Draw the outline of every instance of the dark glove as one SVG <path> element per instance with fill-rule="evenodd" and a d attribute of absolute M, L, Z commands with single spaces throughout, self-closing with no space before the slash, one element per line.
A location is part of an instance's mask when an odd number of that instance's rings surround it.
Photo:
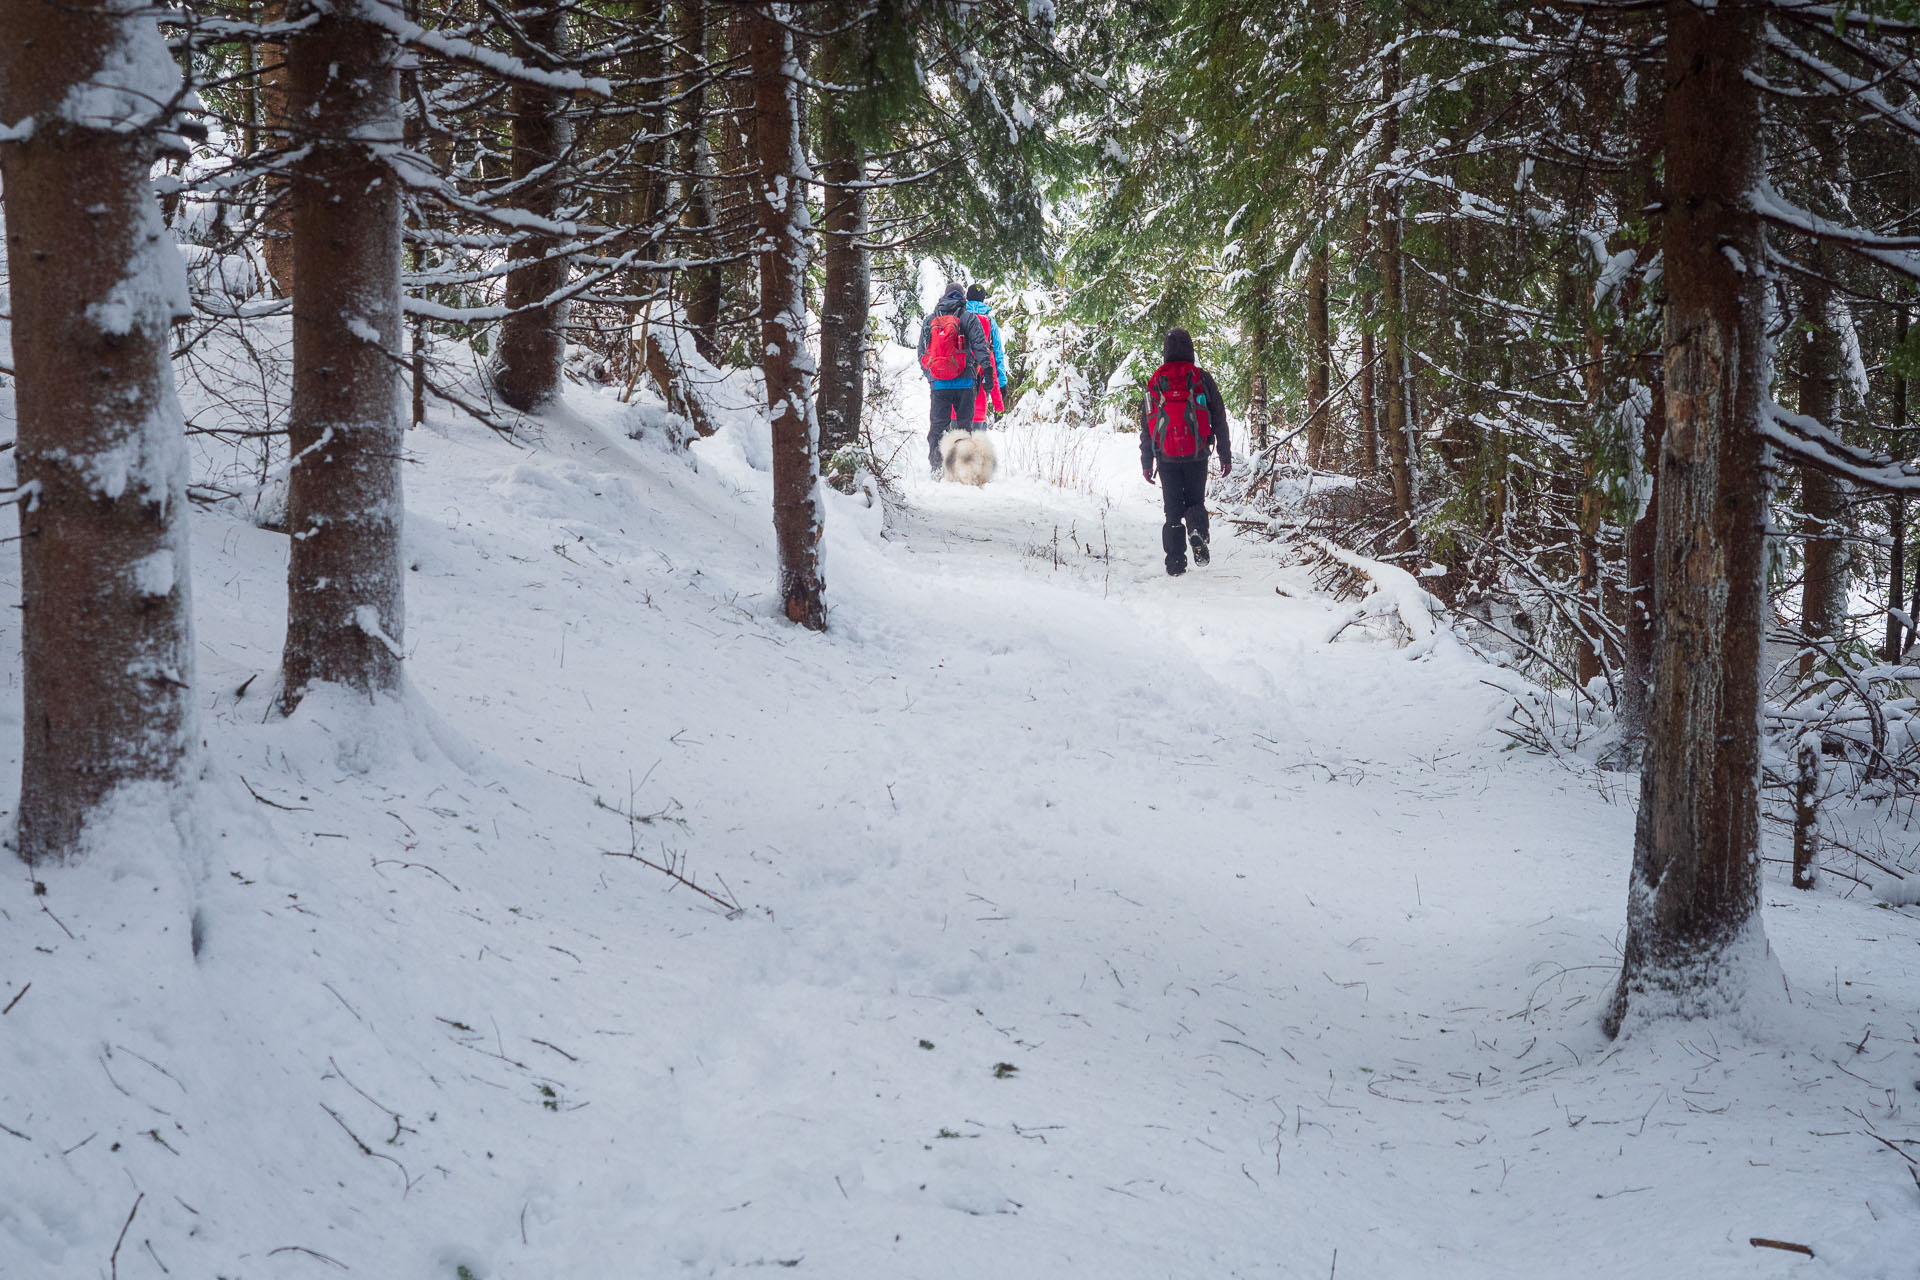
<path fill-rule="evenodd" d="M 1154 473 L 1152 467 L 1143 467 L 1142 474 L 1145 481 L 1150 484 L 1154 483 L 1155 479 Z"/>
<path fill-rule="evenodd" d="M 1223 460 L 1221 474 L 1223 478 L 1230 477 L 1233 470 L 1233 464 L 1231 459 Z"/>

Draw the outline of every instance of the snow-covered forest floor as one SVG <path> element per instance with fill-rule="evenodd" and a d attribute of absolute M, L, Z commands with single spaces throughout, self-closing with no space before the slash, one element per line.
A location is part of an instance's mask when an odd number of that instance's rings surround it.
<path fill-rule="evenodd" d="M 768 482 L 737 427 L 684 453 L 626 436 L 627 406 L 581 391 L 526 450 L 442 418 L 409 437 L 409 706 L 374 710 L 310 697 L 290 723 L 268 714 L 284 606 L 284 537 L 213 513 L 195 516 L 194 567 L 208 770 L 200 847 L 184 854 L 156 832 L 120 831 L 84 866 L 0 878 L 0 1267 L 7 1280 L 103 1276 L 628 1279 L 780 1267 L 819 1277 L 1199 1277 L 1910 1276 L 1920 1247 L 1920 1194 L 1896 1145 L 1920 1138 L 1920 915 L 1768 880 L 1765 918 L 1791 1002 L 1606 1042 L 1596 1026 L 1622 931 L 1635 780 L 1503 749 L 1507 697 L 1459 650 L 1412 661 L 1381 634 L 1349 629 L 1277 544 L 1216 534 L 1214 565 L 1170 581 L 1158 566 L 1158 491 L 1139 481 L 1132 437 L 1104 435 L 1076 461 L 1078 490 L 1009 473 L 982 491 L 911 480 L 892 520 L 848 498 L 832 502 L 826 564 L 832 629 L 814 636 L 775 618 Z M 0 809 L 18 784 L 19 676 L 9 665 L 0 706 Z M 925 395 L 905 379 L 889 430 L 917 432 Z M 740 909 L 731 913 L 626 854 L 673 866 Z M 1753 1236 L 1807 1243 L 1815 1257 L 1750 1246 Z"/>

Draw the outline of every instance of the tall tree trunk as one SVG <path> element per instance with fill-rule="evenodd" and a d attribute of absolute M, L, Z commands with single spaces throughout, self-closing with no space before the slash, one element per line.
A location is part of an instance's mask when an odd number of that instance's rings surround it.
<path fill-rule="evenodd" d="M 677 0 L 676 25 L 681 113 L 678 167 L 681 181 L 687 184 L 682 221 L 687 249 L 682 256 L 709 259 L 721 253 L 716 233 L 708 111 L 708 0 Z M 722 301 L 722 272 L 718 266 L 698 266 L 684 271 L 684 315 L 699 354 L 711 363 L 719 360 L 718 325 Z"/>
<path fill-rule="evenodd" d="M 1892 611 L 1899 608 L 1905 597 L 1905 538 L 1907 519 L 1905 499 L 1903 495 L 1892 499 L 1890 506 L 1892 541 L 1889 570 L 1889 603 L 1884 658 L 1889 663 L 1898 662 L 1904 649 L 1902 626 Z M 1893 428 L 1898 431 L 1906 426 L 1908 381 L 1904 374 L 1896 374 L 1893 380 L 1892 399 Z M 1896 311 L 1895 334 L 1895 349 L 1904 349 L 1909 330 L 1909 316 L 1907 308 L 1903 306 Z"/>
<path fill-rule="evenodd" d="M 1263 259 L 1254 270 L 1248 297 L 1247 343 L 1248 347 L 1249 387 L 1248 423 L 1251 447 L 1255 451 L 1264 451 L 1270 443 L 1272 423 L 1271 391 L 1268 372 L 1273 342 L 1273 292 L 1268 264 Z"/>
<path fill-rule="evenodd" d="M 505 403 L 522 412 L 536 411 L 560 395 L 568 304 L 544 301 L 566 287 L 570 260 L 556 253 L 552 236 L 522 232 L 508 252 L 511 265 L 506 279 L 505 304 L 514 310 L 502 323 L 492 372 L 496 389 Z M 565 166 L 573 138 L 566 114 L 567 95 L 560 90 L 518 82 L 510 89 L 511 167 L 523 211 L 550 220 L 563 206 Z M 566 9 L 547 0 L 522 4 L 514 13 L 525 38 L 516 48 L 517 55 L 539 66 L 548 63 L 566 44 Z"/>
<path fill-rule="evenodd" d="M 1366 476 L 1377 475 L 1380 467 L 1376 386 L 1376 347 L 1373 318 L 1376 298 L 1370 290 L 1360 298 L 1360 360 L 1362 368 L 1359 384 L 1359 404 L 1363 470 Z M 1362 257 L 1374 251 L 1371 211 L 1363 207 L 1361 229 L 1356 253 Z"/>
<path fill-rule="evenodd" d="M 1578 613 L 1581 633 L 1576 650 L 1577 679 L 1583 688 L 1605 671 L 1604 626 L 1599 537 L 1603 514 L 1601 496 L 1597 487 L 1597 462 L 1590 448 L 1583 460 L 1577 522 L 1577 563 Z M 1586 407 L 1589 419 L 1596 424 L 1602 408 L 1604 337 L 1590 322 L 1587 334 L 1588 360 L 1585 372 Z"/>
<path fill-rule="evenodd" d="M 262 223 L 262 257 L 271 283 L 280 297 L 292 298 L 295 286 L 292 239 L 292 200 L 287 178 L 281 174 L 267 178 L 264 187 L 267 202 Z M 257 79 L 257 98 L 267 147 L 292 149 L 301 143 L 290 135 L 289 97 L 290 75 L 287 63 L 287 45 L 277 42 L 262 42 L 259 47 L 262 68 Z M 279 24 L 287 18 L 287 0 L 262 0 L 259 19 L 266 24 Z"/>
<path fill-rule="evenodd" d="M 1628 903 L 1624 966 L 1604 1020 L 1608 1034 L 1617 1034 L 1631 1011 L 1647 1016 L 1707 1014 L 1741 997 L 1747 965 L 1759 953 L 1759 649 L 1764 619 L 1765 474 L 1758 418 L 1767 380 L 1763 351 L 1764 237 L 1747 200 L 1760 171 L 1760 117 L 1753 83 L 1761 28 L 1756 6 L 1738 1 L 1703 10 L 1689 0 L 1670 0 L 1667 10 L 1665 125 L 1667 202 L 1663 218 L 1664 271 L 1668 291 L 1666 365 L 1667 430 L 1662 444 L 1655 583 L 1655 671 Z"/>
<path fill-rule="evenodd" d="M 1667 416 L 1663 360 L 1650 354 L 1641 358 L 1639 377 L 1648 390 L 1648 408 L 1642 423 L 1638 457 L 1647 490 L 1643 509 L 1627 530 L 1623 668 L 1620 696 L 1620 736 L 1628 758 L 1638 763 L 1644 751 L 1654 655 L 1653 584 L 1657 569 L 1656 545 L 1660 503 L 1659 470 Z M 1644 210 L 1663 207 L 1665 196 L 1660 176 L 1664 142 L 1662 106 L 1652 94 L 1642 94 L 1636 103 L 1634 131 L 1637 143 L 1628 198 Z M 1660 247 L 1657 227 L 1638 249 L 1623 314 L 1631 314 L 1639 302 L 1647 270 Z M 1659 33 L 1651 21 L 1638 31 L 1649 46 Z"/>
<path fill-rule="evenodd" d="M 1386 372 L 1380 384 L 1386 410 L 1386 429 L 1390 472 L 1399 528 L 1397 551 L 1411 555 L 1419 550 L 1413 523 L 1414 504 L 1412 462 L 1408 426 L 1408 399 L 1405 388 L 1407 365 L 1405 356 L 1399 196 L 1397 183 L 1382 184 L 1379 267 L 1383 294 L 1382 359 Z M 1381 164 L 1389 163 L 1399 143 L 1398 107 L 1390 105 L 1383 118 L 1380 147 Z M 1391 105 L 1399 90 L 1398 52 L 1385 57 L 1382 76 L 1384 96 Z"/>
<path fill-rule="evenodd" d="M 772 429 L 774 525 L 779 557 L 779 586 L 787 618 L 814 631 L 825 629 L 824 589 L 818 556 L 823 527 L 819 488 L 818 434 L 809 383 L 815 371 L 805 344 L 806 322 L 803 288 L 809 232 L 798 127 L 798 75 L 791 30 L 792 5 L 762 0 L 742 11 L 751 90 L 756 199 L 759 230 L 760 318 L 761 350 Z"/>
<path fill-rule="evenodd" d="M 399 539 L 403 512 L 400 468 L 403 436 L 395 355 L 401 349 L 399 186 L 378 153 L 400 141 L 396 42 L 379 26 L 358 17 L 358 4 L 301 3 L 308 25 L 289 40 L 293 113 L 310 128 L 309 152 L 293 176 L 295 267 L 301 286 L 293 312 L 293 378 L 290 429 L 288 612 L 281 705 L 289 714 L 313 684 L 336 683 L 373 695 L 394 694 L 400 688 L 404 601 Z"/>
<path fill-rule="evenodd" d="M 84 852 L 84 827 L 125 788 L 151 783 L 169 789 L 186 781 L 196 736 L 183 422 L 170 373 L 170 325 L 188 307 L 176 249 L 164 230 L 149 176 L 154 160 L 153 131 L 136 118 L 172 98 L 180 82 L 151 17 L 110 0 L 12 0 L 0 6 L 0 120 L 34 122 L 29 136 L 0 145 L 5 182 L 14 371 L 17 379 L 17 476 L 28 493 L 20 504 L 23 732 L 16 849 L 29 864 L 65 861 Z M 109 106 L 81 113 L 62 109 L 80 95 Z"/>
<path fill-rule="evenodd" d="M 1804 465 L 1801 471 L 1804 573 L 1802 587 L 1802 628 L 1807 636 L 1825 640 L 1835 637 L 1844 618 L 1846 491 L 1841 479 Z M 1826 257 L 1817 246 L 1809 253 L 1813 274 L 1805 283 L 1803 319 L 1810 329 L 1798 338 L 1799 411 L 1839 433 L 1840 425 L 1834 417 L 1841 348 L 1829 314 L 1831 288 L 1820 274 L 1826 267 Z M 1802 676 L 1811 674 L 1818 662 L 1811 651 L 1802 654 L 1800 669 Z"/>
<path fill-rule="evenodd" d="M 1310 468 L 1321 469 L 1328 467 L 1331 340 L 1329 325 L 1329 255 L 1321 224 L 1325 212 L 1320 180 L 1316 172 L 1312 180 L 1311 204 L 1316 224 L 1313 230 L 1316 240 L 1309 257 L 1306 279 L 1307 324 L 1308 328 L 1307 377 L 1308 420 L 1307 435 L 1307 461 Z"/>
<path fill-rule="evenodd" d="M 627 195 L 627 223 L 631 231 L 645 240 L 641 259 L 654 262 L 663 256 L 665 228 L 661 223 L 672 193 L 672 161 L 678 159 L 670 151 L 672 109 L 668 102 L 668 52 L 671 43 L 664 0 L 648 0 L 643 4 L 628 6 L 640 11 L 633 16 L 641 31 L 635 47 L 621 60 L 623 73 L 635 82 L 640 97 L 634 119 L 641 137 L 634 149 L 633 184 Z M 648 291 L 656 281 L 652 272 L 643 272 L 643 283 L 636 293 Z"/>
<path fill-rule="evenodd" d="M 871 297 L 869 252 L 863 241 L 868 229 L 866 191 L 853 186 L 865 179 L 864 153 L 829 103 L 824 110 L 821 130 L 825 274 L 820 313 L 820 362 L 818 409 L 822 455 L 829 458 L 839 449 L 859 443 L 865 384 L 866 336 Z M 824 80 L 836 80 L 836 60 L 829 58 Z"/>

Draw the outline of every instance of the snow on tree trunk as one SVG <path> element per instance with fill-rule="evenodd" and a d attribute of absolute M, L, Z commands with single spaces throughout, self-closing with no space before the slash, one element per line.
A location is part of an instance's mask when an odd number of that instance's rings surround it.
<path fill-rule="evenodd" d="M 1839 631 L 1845 610 L 1846 528 L 1848 497 L 1843 480 L 1810 466 L 1800 467 L 1804 569 L 1801 605 L 1803 631 L 1808 637 L 1829 640 Z M 1828 313 L 1833 294 L 1825 275 L 1828 257 L 1817 244 L 1809 250 L 1809 274 L 1803 293 L 1805 331 L 1791 335 L 1797 347 L 1798 411 L 1839 433 L 1840 425 L 1834 417 L 1841 352 L 1839 340 Z M 1801 655 L 1800 674 L 1811 674 L 1819 658 L 1811 651 Z"/>
<path fill-rule="evenodd" d="M 399 188 L 378 153 L 399 143 L 397 45 L 380 27 L 357 17 L 358 6 L 382 0 L 298 5 L 309 23 L 289 40 L 293 117 L 307 123 L 309 152 L 293 174 L 295 271 L 300 284 L 293 312 L 293 379 L 290 427 L 288 622 L 283 661 L 282 709 L 290 713 L 314 683 L 338 683 L 373 695 L 396 693 L 400 687 L 404 600 L 400 547 L 403 432 L 397 357 L 401 349 Z"/>
<path fill-rule="evenodd" d="M 1906 501 L 1903 494 L 1891 500 L 1889 514 L 1892 537 L 1889 562 L 1889 612 L 1886 624 L 1886 637 L 1883 657 L 1889 663 L 1897 663 L 1904 650 L 1903 625 L 1895 615 L 1906 596 L 1906 540 L 1907 512 Z M 1904 374 L 1894 373 L 1892 380 L 1892 426 L 1897 431 L 1906 426 L 1908 381 Z M 1904 349 L 1908 337 L 1909 315 L 1905 306 L 1896 311 L 1895 349 Z"/>
<path fill-rule="evenodd" d="M 810 383 L 816 371 L 806 345 L 804 290 L 809 230 L 804 188 L 808 168 L 800 150 L 798 80 L 788 4 L 760 3 L 742 12 L 751 86 L 760 294 L 761 351 L 772 431 L 774 524 L 779 558 L 779 586 L 787 619 L 813 630 L 825 629 L 825 612 L 819 554 L 823 525 L 819 479 L 818 435 Z"/>
<path fill-rule="evenodd" d="M 493 367 L 494 386 L 507 405 L 524 412 L 537 410 L 560 395 L 568 308 L 566 302 L 543 302 L 565 287 L 569 272 L 569 257 L 554 254 L 550 236 L 522 232 L 509 250 L 510 268 L 506 279 L 505 304 L 515 310 L 503 320 Z M 511 168 L 521 210 L 551 221 L 564 200 L 563 175 L 572 138 L 565 91 L 517 81 L 510 92 Z M 521 6 L 513 15 L 526 39 L 516 42 L 516 55 L 535 65 L 542 65 L 566 43 L 566 10 L 558 5 L 546 2 Z"/>
<path fill-rule="evenodd" d="M 1666 418 L 1664 381 L 1657 369 L 1649 373 L 1650 401 L 1640 444 L 1645 464 L 1655 473 L 1645 511 L 1628 529 L 1626 553 L 1626 600 L 1620 722 L 1620 736 L 1635 759 L 1644 745 L 1654 656 L 1653 585 L 1657 563 L 1656 550 L 1660 495 L 1657 473 Z"/>
<path fill-rule="evenodd" d="M 180 76 L 148 11 L 127 0 L 12 0 L 0 5 L 0 119 L 16 131 L 0 151 L 4 168 L 14 370 L 17 376 L 17 476 L 26 493 L 20 504 L 23 710 L 22 778 L 15 846 L 28 863 L 59 862 L 82 854 L 85 824 L 128 786 L 157 784 L 170 790 L 186 782 L 196 736 L 185 488 L 187 463 L 183 421 L 170 373 L 170 324 L 188 309 L 182 258 L 164 231 L 148 175 Z"/>
<path fill-rule="evenodd" d="M 1764 621 L 1765 470 L 1758 420 L 1767 379 L 1763 349 L 1764 239 L 1746 199 L 1760 172 L 1760 117 L 1753 83 L 1760 26 L 1755 8 L 1734 2 L 1709 9 L 1674 0 L 1667 11 L 1665 272 L 1667 429 L 1662 445 L 1654 591 L 1655 659 L 1622 972 L 1605 1019 L 1606 1031 L 1616 1035 L 1628 1017 L 1700 1016 L 1737 1005 L 1752 978 L 1751 963 L 1765 945 L 1759 919 L 1759 649 Z"/>
<path fill-rule="evenodd" d="M 820 313 L 820 372 L 818 407 L 823 456 L 831 458 L 837 450 L 859 442 L 863 409 L 867 323 L 871 299 L 869 252 L 862 241 L 867 233 L 866 191 L 846 188 L 865 179 L 862 150 L 848 134 L 845 125 L 829 110 L 822 127 L 824 197 L 825 274 Z"/>

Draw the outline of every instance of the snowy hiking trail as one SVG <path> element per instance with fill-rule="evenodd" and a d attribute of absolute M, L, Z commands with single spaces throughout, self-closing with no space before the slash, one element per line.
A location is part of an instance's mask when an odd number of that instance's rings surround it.
<path fill-rule="evenodd" d="M 1594 1024 L 1615 963 L 1631 838 L 1631 781 L 1501 749 L 1505 697 L 1459 654 L 1415 662 L 1363 627 L 1324 643 L 1340 614 L 1272 544 L 1216 534 L 1214 565 L 1171 581 L 1159 569 L 1157 501 L 1115 438 L 1093 479 L 1110 504 L 1009 475 L 981 491 L 916 483 L 893 526 L 837 497 L 829 513 L 827 636 L 775 621 L 765 478 L 730 434 L 683 455 L 621 438 L 619 406 L 583 398 L 523 454 L 467 427 L 420 431 L 409 486 L 411 706 L 373 713 L 315 698 L 289 723 L 267 719 L 285 552 L 280 536 L 208 516 L 197 521 L 195 571 L 210 753 L 208 858 L 189 887 L 137 838 L 120 855 L 0 888 L 0 1000 L 32 983 L 0 1029 L 0 1265 L 6 1279 L 99 1275 L 139 1195 L 119 1274 L 351 1275 L 612 1280 L 779 1266 L 825 1277 L 1909 1276 L 1920 1229 L 1904 1161 L 1864 1133 L 1909 1138 L 1920 920 L 1768 882 L 1768 926 L 1797 1002 L 1769 1032 L 1711 1023 L 1659 1028 L 1609 1046 Z M 619 852 L 677 864 L 744 910 L 733 918 Z M 1750 1235 L 1810 1243 L 1817 1259 L 1751 1248 Z"/>

